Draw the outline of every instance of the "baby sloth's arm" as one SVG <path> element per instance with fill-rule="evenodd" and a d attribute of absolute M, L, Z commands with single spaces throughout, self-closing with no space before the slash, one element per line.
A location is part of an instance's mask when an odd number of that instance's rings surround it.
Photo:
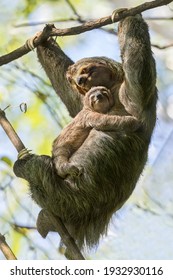
<path fill-rule="evenodd" d="M 96 130 L 107 131 L 121 131 L 132 132 L 137 130 L 141 125 L 140 121 L 138 120 L 133 116 L 125 116 L 111 115 L 103 114 L 95 112 L 89 112 L 87 115 L 86 122 L 86 126 L 89 126 L 96 129 Z"/>

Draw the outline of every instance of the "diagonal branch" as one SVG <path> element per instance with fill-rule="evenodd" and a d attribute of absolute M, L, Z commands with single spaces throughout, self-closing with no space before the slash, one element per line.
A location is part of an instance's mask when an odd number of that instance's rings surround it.
<path fill-rule="evenodd" d="M 172 0 L 154 0 L 156 1 L 147 2 L 130 9 L 126 10 L 119 14 L 115 15 L 113 21 L 112 20 L 112 15 L 95 20 L 87 22 L 81 25 L 69 28 L 63 29 L 58 29 L 54 27 L 50 29 L 43 30 L 42 35 L 38 37 L 38 38 L 34 40 L 34 47 L 36 47 L 48 38 L 48 37 L 53 36 L 65 36 L 76 35 L 82 33 L 108 25 L 114 23 L 112 22 L 117 22 L 124 18 L 128 16 L 132 16 L 141 12 L 168 4 L 172 2 Z M 6 55 L 0 57 L 0 66 L 8 63 L 26 54 L 31 51 L 26 44 L 21 47 L 17 49 Z"/>
<path fill-rule="evenodd" d="M 0 249 L 7 260 L 17 260 L 16 257 L 7 243 L 4 236 L 1 234 L 0 235 Z"/>
<path fill-rule="evenodd" d="M 17 134 L 10 123 L 7 119 L 5 115 L 5 112 L 4 111 L 0 109 L 0 124 L 13 144 L 19 153 L 22 149 L 26 148 L 25 147 L 24 145 Z"/>
<path fill-rule="evenodd" d="M 44 237 L 46 237 L 46 236 L 49 231 L 49 218 L 51 222 L 52 220 L 52 224 L 61 237 L 61 238 L 63 242 L 67 247 L 73 253 L 74 259 L 79 260 L 84 260 L 84 258 L 79 249 L 75 243 L 74 239 L 71 236 L 64 225 L 61 219 L 54 217 L 53 214 L 49 213 L 48 212 L 49 216 L 48 218 L 45 214 L 44 216 L 42 215 L 41 220 L 39 217 L 39 222 L 43 223 L 44 221 L 47 231 Z M 21 140 L 6 117 L 4 111 L 0 109 L 0 124 L 13 144 L 19 153 L 22 149 L 25 149 L 25 147 Z M 2 235 L 0 235 L 0 251 L 1 249 L 6 257 L 6 255 L 10 257 L 11 257 L 10 253 L 4 239 Z M 39 232 L 43 237 L 43 235 L 39 230 L 39 228 L 43 229 L 42 228 L 40 224 L 38 229 L 38 226 L 37 228 Z M 46 212 L 42 210 L 42 214 Z"/>

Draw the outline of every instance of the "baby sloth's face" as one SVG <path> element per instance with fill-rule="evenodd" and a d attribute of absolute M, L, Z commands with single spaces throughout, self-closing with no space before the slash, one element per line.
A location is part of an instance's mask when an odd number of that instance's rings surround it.
<path fill-rule="evenodd" d="M 86 94 L 84 98 L 84 106 L 86 106 L 93 110 L 94 111 L 101 113 L 107 113 L 111 108 L 114 104 L 114 99 L 112 94 L 109 89 L 99 86 L 98 87 L 94 87 L 89 90 Z"/>

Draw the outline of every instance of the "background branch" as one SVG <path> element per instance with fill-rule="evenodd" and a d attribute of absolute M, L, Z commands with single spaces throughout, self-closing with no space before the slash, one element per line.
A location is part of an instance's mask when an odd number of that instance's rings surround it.
<path fill-rule="evenodd" d="M 47 20 L 41 21 L 25 22 L 19 24 L 15 24 L 14 27 L 18 28 L 23 27 L 27 27 L 36 26 L 40 25 L 47 24 L 47 22 L 52 23 L 58 23 L 71 22 L 69 21 L 75 22 L 79 22 L 84 23 L 87 21 L 83 19 L 81 20 L 77 19 L 79 18 L 72 17 L 68 17 L 70 18 L 62 18 L 46 21 Z M 172 21 L 173 19 L 173 17 L 144 17 L 145 20 L 152 21 Z"/>
<path fill-rule="evenodd" d="M 112 15 L 105 17 L 95 20 L 87 22 L 79 26 L 63 29 L 59 29 L 55 28 L 43 30 L 42 35 L 37 38 L 34 42 L 34 46 L 36 47 L 40 44 L 50 36 L 63 36 L 76 35 L 88 31 L 99 28 L 106 25 L 112 24 Z M 147 10 L 166 5 L 172 2 L 172 0 L 154 0 L 156 1 L 147 2 L 133 8 L 126 10 L 120 14 L 115 15 L 114 20 L 114 22 L 117 22 L 124 18 L 128 16 L 131 16 L 142 12 Z M 31 51 L 27 45 L 25 43 L 25 45 L 6 55 L 0 57 L 0 66 L 8 63 L 26 54 Z"/>
<path fill-rule="evenodd" d="M 161 46 L 156 44 L 152 44 L 152 47 L 154 47 L 161 50 L 166 49 L 172 47 L 173 47 L 173 43 L 163 46 Z"/>
<path fill-rule="evenodd" d="M 74 14 L 77 18 L 77 19 L 80 23 L 84 23 L 86 21 L 82 20 L 82 18 L 81 17 L 75 8 L 69 0 L 66 0 L 67 3 L 73 12 Z"/>
<path fill-rule="evenodd" d="M 4 255 L 7 260 L 17 260 L 16 256 L 14 254 L 9 246 L 6 242 L 5 238 L 1 233 L 0 236 L 0 249 Z"/>

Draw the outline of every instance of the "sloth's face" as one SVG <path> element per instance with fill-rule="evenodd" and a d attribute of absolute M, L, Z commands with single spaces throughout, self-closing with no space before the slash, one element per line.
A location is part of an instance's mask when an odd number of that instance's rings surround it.
<path fill-rule="evenodd" d="M 107 88 L 98 86 L 99 87 L 94 87 L 89 90 L 86 94 L 84 98 L 84 106 L 86 106 L 93 110 L 94 111 L 101 113 L 107 113 L 114 104 L 114 99 L 112 93 Z"/>
<path fill-rule="evenodd" d="M 85 95 L 87 91 L 96 86 L 103 86 L 109 89 L 112 87 L 115 82 L 114 77 L 113 79 L 113 74 L 109 67 L 104 64 L 100 62 L 97 63 L 82 63 L 78 65 L 73 64 L 75 65 L 70 66 L 68 71 L 67 74 L 67 78 L 72 85 L 76 87 L 81 94 Z"/>

